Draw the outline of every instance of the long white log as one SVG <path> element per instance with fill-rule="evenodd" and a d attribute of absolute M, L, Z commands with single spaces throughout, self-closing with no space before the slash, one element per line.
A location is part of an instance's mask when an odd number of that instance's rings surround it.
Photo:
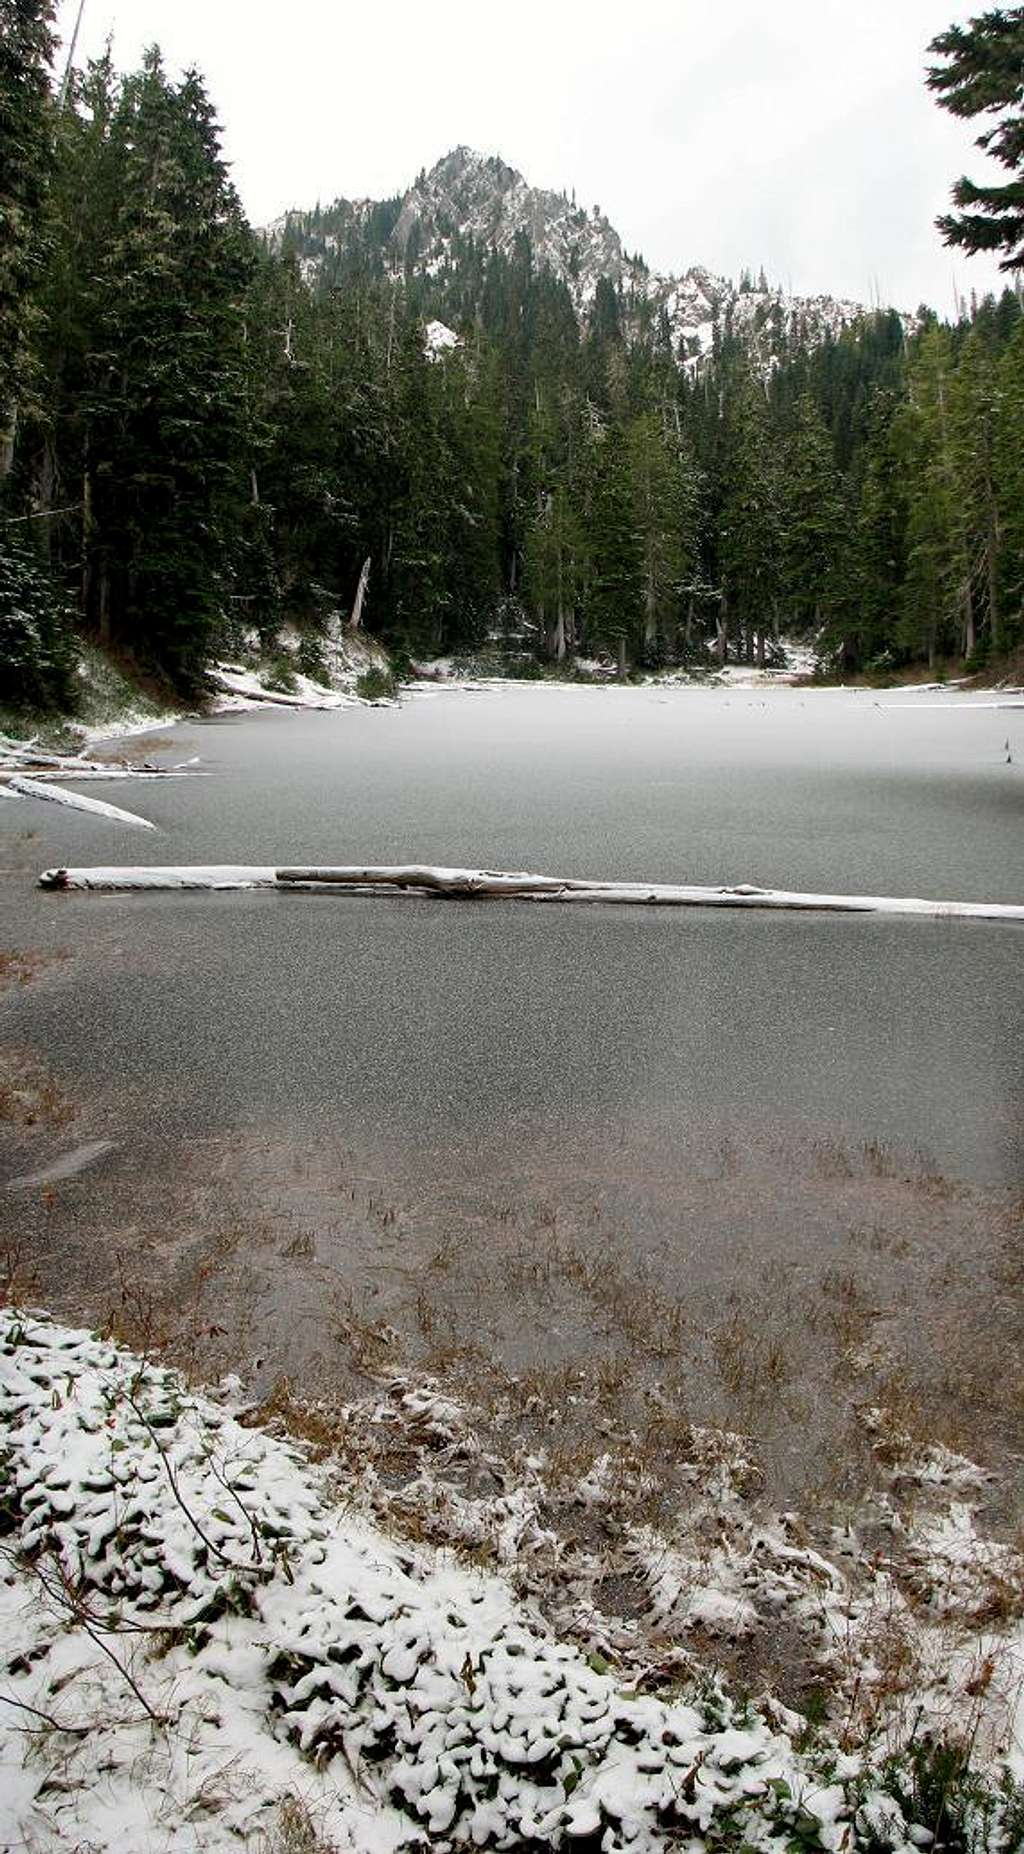
<path fill-rule="evenodd" d="M 953 902 L 914 898 L 837 895 L 763 889 L 749 884 L 715 887 L 549 877 L 517 872 L 410 866 L 335 866 L 277 869 L 278 882 L 283 885 L 324 888 L 336 885 L 368 891 L 407 890 L 436 893 L 452 897 L 523 897 L 540 901 L 589 902 L 635 905 L 735 907 L 1008 919 L 1024 919 L 1024 904 Z"/>
<path fill-rule="evenodd" d="M 201 775 L 169 769 L 158 769 L 146 768 L 134 769 L 111 766 L 96 768 L 61 767 L 45 770 L 45 781 L 47 785 L 69 781 L 90 783 L 97 782 L 118 782 L 126 780 L 149 781 L 196 777 Z M 21 767 L 0 763 L 0 783 L 9 783 L 13 778 L 26 776 L 35 777 L 34 773 L 25 773 Z"/>
<path fill-rule="evenodd" d="M 916 713 L 922 711 L 962 714 L 996 710 L 1024 710 L 1024 700 L 969 700 L 939 702 L 877 701 L 875 705 L 879 708 L 891 711 L 912 711 Z"/>
<path fill-rule="evenodd" d="M 274 866 L 194 865 L 190 866 L 101 866 L 85 868 L 55 868 L 42 872 L 38 886 L 49 889 L 63 889 L 113 891 L 158 890 L 236 890 L 276 887 L 276 871 Z"/>
<path fill-rule="evenodd" d="M 8 784 L 15 791 L 25 796 L 38 798 L 87 812 L 104 819 L 150 830 L 157 828 L 150 821 L 102 801 L 94 799 L 16 774 L 9 779 Z"/>
<path fill-rule="evenodd" d="M 561 878 L 530 873 L 450 868 L 426 865 L 378 866 L 192 866 L 73 868 L 47 870 L 40 878 L 40 885 L 49 888 L 124 889 L 215 889 L 342 890 L 368 895 L 398 892 L 454 898 L 507 899 L 640 906 L 743 908 L 1024 921 L 1024 904 L 942 901 L 914 898 L 822 894 L 768 889 L 745 885 L 719 887 Z"/>

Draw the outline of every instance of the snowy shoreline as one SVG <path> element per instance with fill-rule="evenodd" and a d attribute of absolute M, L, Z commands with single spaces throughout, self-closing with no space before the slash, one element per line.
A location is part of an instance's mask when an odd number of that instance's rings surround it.
<path fill-rule="evenodd" d="M 670 1847 L 736 1846 L 778 1854 L 796 1847 L 836 1854 L 887 1848 L 905 1854 L 931 1844 L 933 1828 L 897 1797 L 890 1740 L 857 1752 L 766 1699 L 759 1708 L 731 1700 L 712 1676 L 667 1699 L 648 1692 L 642 1673 L 559 1638 L 504 1580 L 446 1552 L 404 1545 L 367 1517 L 358 1485 L 252 1424 L 229 1380 L 216 1403 L 167 1370 L 98 1337 L 13 1308 L 0 1317 L 0 1418 L 7 1450 L 5 1563 L 0 1588 L 5 1664 L 0 1750 L 5 1770 L 0 1835 L 44 1852 L 66 1846 L 66 1831 L 101 1852 L 193 1849 L 200 1818 L 204 1854 L 260 1841 L 295 1801 L 332 1846 L 373 1854 L 416 1849 L 544 1847 L 652 1854 Z M 963 1503 L 927 1537 L 946 1596 L 928 1626 L 946 1643 L 946 1680 L 967 1682 L 980 1654 L 1009 1656 L 1011 1680 L 991 1675 L 969 1708 L 978 1757 L 973 1820 L 987 1854 L 1011 1853 L 1020 1800 L 999 1786 L 1001 1771 L 1024 1774 L 1019 1687 L 1024 1670 L 1020 1624 L 963 1643 L 961 1583 L 1003 1571 L 1006 1551 L 975 1539 Z M 746 1575 L 732 1597 L 823 1606 L 837 1630 L 864 1627 L 853 1588 L 836 1565 L 765 1531 L 752 1533 Z M 456 1440 L 459 1412 L 442 1399 L 397 1389 L 411 1432 Z M 919 1471 L 941 1489 L 962 1487 L 971 1465 L 938 1456 Z M 949 1686 L 920 1694 L 920 1717 L 956 1702 Z M 863 1679 L 878 1681 L 870 1630 L 862 1646 Z"/>

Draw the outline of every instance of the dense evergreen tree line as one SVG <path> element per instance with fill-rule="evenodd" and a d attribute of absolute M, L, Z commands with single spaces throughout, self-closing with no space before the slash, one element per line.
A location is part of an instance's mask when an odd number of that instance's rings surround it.
<path fill-rule="evenodd" d="M 90 67 L 58 102 L 49 83 L 51 7 L 42 0 L 0 0 L 0 229 L 0 699 L 68 701 L 74 624 L 189 694 L 198 692 L 209 657 L 258 636 L 269 650 L 285 620 L 315 640 L 332 613 L 348 614 L 369 561 L 364 622 L 396 649 L 417 655 L 473 648 L 504 623 L 550 662 L 601 654 L 625 668 L 738 655 L 763 661 L 781 632 L 810 636 L 844 669 L 1007 651 L 1024 641 L 1024 324 L 1017 294 L 983 302 L 951 328 L 924 312 L 910 331 L 896 314 L 876 315 L 810 353 L 780 338 L 778 363 L 766 376 L 725 325 L 706 365 L 683 365 L 664 316 L 601 281 L 582 326 L 565 285 L 535 265 L 528 238 L 504 255 L 454 236 L 449 264 L 430 278 L 385 257 L 399 204 L 389 201 L 313 274 L 288 236 L 271 250 L 247 226 L 221 155 L 218 125 L 198 74 L 172 82 L 154 51 L 137 73 L 119 77 L 108 58 Z M 459 332 L 457 348 L 429 353 L 424 325 L 437 315 Z"/>

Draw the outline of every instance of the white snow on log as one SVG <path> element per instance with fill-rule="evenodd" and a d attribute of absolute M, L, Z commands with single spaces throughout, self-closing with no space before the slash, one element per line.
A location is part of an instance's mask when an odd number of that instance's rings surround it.
<path fill-rule="evenodd" d="M 152 822 L 108 803 L 19 775 L 13 775 L 8 783 L 11 787 L 22 795 L 56 803 L 116 822 L 151 830 L 156 828 Z"/>
<path fill-rule="evenodd" d="M 300 675 L 295 676 L 296 688 L 295 693 L 272 689 L 263 683 L 255 672 L 217 664 L 207 671 L 208 678 L 243 708 L 253 705 L 303 709 L 332 710 L 351 705 L 350 699 L 333 690 L 329 690 Z"/>
<path fill-rule="evenodd" d="M 130 780 L 146 781 L 165 780 L 197 776 L 178 768 L 130 767 L 113 765 L 93 768 L 88 766 L 81 768 L 72 765 L 45 769 L 45 779 L 47 784 L 66 781 L 96 782 Z M 19 769 L 0 764 L 0 785 L 14 777 L 34 776 L 32 772 L 24 776 Z"/>
<path fill-rule="evenodd" d="M 913 701 L 879 701 L 875 704 L 880 708 L 890 710 L 905 710 L 953 713 L 969 713 L 996 710 L 1024 710 L 1024 700 L 982 700 L 962 699 L 933 702 Z"/>
<path fill-rule="evenodd" d="M 44 871 L 38 881 L 42 888 L 111 891 L 160 890 L 242 890 L 277 886 L 275 866 L 209 865 L 187 865 L 183 866 L 120 866 L 81 868 L 54 868 Z"/>
<path fill-rule="evenodd" d="M 468 899 L 527 899 L 536 901 L 641 906 L 746 908 L 1024 921 L 1024 904 L 946 901 L 916 898 L 825 894 L 767 889 L 747 884 L 717 887 L 631 882 L 622 883 L 528 873 L 420 865 L 314 865 L 293 867 L 184 865 L 155 868 L 144 867 L 67 868 L 45 871 L 39 880 L 42 887 L 113 889 L 233 888 L 338 889 L 370 894 L 404 892 Z"/>

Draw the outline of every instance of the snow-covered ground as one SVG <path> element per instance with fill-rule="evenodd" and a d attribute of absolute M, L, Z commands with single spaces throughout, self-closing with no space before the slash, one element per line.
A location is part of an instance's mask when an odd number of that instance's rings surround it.
<path fill-rule="evenodd" d="M 330 710 L 355 705 L 355 699 L 296 672 L 290 678 L 290 687 L 286 690 L 270 684 L 257 670 L 229 663 L 218 663 L 209 670 L 208 676 L 219 692 L 213 699 L 213 710 L 218 713 L 248 711 L 267 705 L 280 707 Z"/>
<path fill-rule="evenodd" d="M 813 645 L 801 640 L 781 639 L 785 662 L 777 667 L 759 668 L 755 665 L 731 662 L 720 668 L 710 668 L 694 672 L 683 667 L 651 675 L 646 679 L 655 686 L 684 686 L 760 688 L 793 684 L 813 676 L 819 667 L 819 658 Z M 479 686 L 517 680 L 513 671 L 506 677 L 498 677 L 469 658 L 461 660 L 448 656 L 413 663 L 414 675 L 428 682 L 450 687 Z M 574 664 L 580 679 L 576 685 L 551 679 L 555 686 L 616 686 L 616 668 L 609 658 L 595 659 L 579 657 Z M 546 686 L 544 682 L 535 678 L 523 678 L 532 686 Z"/>
<path fill-rule="evenodd" d="M 350 629 L 336 612 L 315 640 L 321 668 L 315 678 L 301 671 L 303 637 L 291 626 L 284 627 L 277 636 L 279 672 L 282 658 L 289 672 L 284 681 L 259 662 L 259 637 L 254 633 L 248 641 L 248 655 L 243 662 L 220 661 L 208 669 L 208 679 L 219 692 L 213 699 L 214 712 L 246 711 L 266 706 L 328 710 L 367 704 L 367 698 L 359 694 L 359 679 L 372 669 L 388 671 L 388 657 L 372 638 Z M 372 706 L 386 705 L 377 698 L 370 698 Z"/>
<path fill-rule="evenodd" d="M 785 1854 L 906 1854 L 931 1845 L 938 1825 L 882 1756 L 895 1739 L 846 1746 L 775 1704 L 732 1701 L 714 1678 L 677 1680 L 659 1695 L 643 1639 L 602 1653 L 559 1634 L 505 1577 L 476 1568 L 465 1553 L 410 1545 L 382 1529 L 388 1503 L 361 1426 L 397 1421 L 420 1450 L 423 1506 L 442 1497 L 443 1464 L 470 1446 L 460 1408 L 429 1390 L 399 1385 L 338 1417 L 338 1457 L 315 1468 L 294 1445 L 247 1421 L 232 1379 L 216 1399 L 190 1391 L 176 1375 L 99 1337 L 11 1308 L 0 1319 L 0 1421 L 4 1430 L 0 1844 L 37 1853 L 77 1847 L 99 1854 L 250 1850 L 572 1849 L 615 1854 L 714 1849 Z M 792 1514 L 768 1525 L 744 1524 L 740 1493 L 745 1465 L 736 1439 L 694 1435 L 694 1548 L 637 1533 L 632 1545 L 662 1619 L 681 1603 L 702 1605 L 708 1627 L 742 1632 L 757 1607 L 813 1623 L 832 1641 L 837 1686 L 852 1726 L 862 1689 L 883 1687 L 882 1626 L 910 1618 L 932 1656 L 913 1663 L 920 1690 L 900 1693 L 899 1718 L 913 1710 L 915 1739 L 940 1724 L 971 1740 L 978 1775 L 960 1846 L 988 1854 L 1019 1848 L 1010 1792 L 994 1788 L 999 1772 L 1022 1766 L 1020 1624 L 977 1624 L 977 1604 L 1013 1571 L 1011 1549 L 977 1539 L 971 1514 L 976 1471 L 938 1451 L 902 1464 L 916 1479 L 921 1509 L 906 1554 L 927 1594 L 915 1610 L 884 1553 L 877 1553 L 874 1588 L 852 1577 L 856 1539 L 837 1535 L 834 1560 L 807 1548 Z M 449 1502 L 450 1537 L 468 1546 L 488 1537 L 511 1569 L 537 1564 L 553 1586 L 560 1573 L 541 1514 L 539 1454 L 495 1497 Z M 695 1549 L 714 1517 L 717 1545 Z M 580 1484 L 581 1507 L 600 1490 Z"/>

